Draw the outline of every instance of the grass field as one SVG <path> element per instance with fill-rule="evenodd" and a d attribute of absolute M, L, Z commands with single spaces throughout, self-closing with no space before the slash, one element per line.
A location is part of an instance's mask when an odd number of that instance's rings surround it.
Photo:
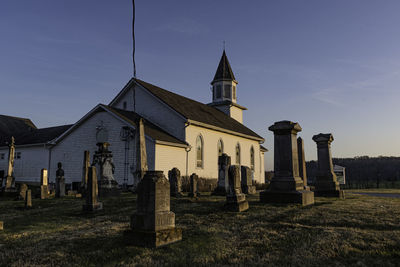
<path fill-rule="evenodd" d="M 72 198 L 44 200 L 35 199 L 33 210 L 22 210 L 22 201 L 0 201 L 0 220 L 4 220 L 5 230 L 0 232 L 0 266 L 28 266 L 43 265 L 62 266 L 169 265 L 173 266 L 194 265 L 249 265 L 292 266 L 400 266 L 400 199 L 348 194 L 346 200 L 316 198 L 316 204 L 308 207 L 301 207 L 297 205 L 272 205 L 259 203 L 257 195 L 249 198 L 250 208 L 247 212 L 239 213 L 226 212 L 222 209 L 226 198 L 205 196 L 194 202 L 188 198 L 171 199 L 171 210 L 176 213 L 176 224 L 183 229 L 183 238 L 181 242 L 157 249 L 149 249 L 125 245 L 123 233 L 129 226 L 129 218 L 135 209 L 135 195 L 127 193 L 121 197 L 104 200 L 105 211 L 94 216 L 81 213 L 83 200 Z"/>

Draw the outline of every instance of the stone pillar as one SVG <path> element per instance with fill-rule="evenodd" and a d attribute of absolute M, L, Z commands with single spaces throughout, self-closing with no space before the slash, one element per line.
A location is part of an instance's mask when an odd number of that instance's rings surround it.
<path fill-rule="evenodd" d="M 136 143 L 136 162 L 134 176 L 134 181 L 133 186 L 135 191 L 135 189 L 142 178 L 143 180 L 143 178 L 145 174 L 148 169 L 147 159 L 146 144 L 145 136 L 143 119 L 141 118 L 136 121 L 135 137 Z"/>
<path fill-rule="evenodd" d="M 299 137 L 297 139 L 298 161 L 299 163 L 299 175 L 301 179 L 302 177 L 304 188 L 304 189 L 309 190 L 309 188 L 307 184 L 306 164 L 305 158 L 303 138 Z"/>
<path fill-rule="evenodd" d="M 88 170 L 90 166 L 90 151 L 84 151 L 83 167 L 82 174 L 82 182 L 81 184 L 82 190 L 84 193 L 87 189 L 88 174 Z"/>
<path fill-rule="evenodd" d="M 218 157 L 218 182 L 217 187 L 212 194 L 217 195 L 226 195 L 229 188 L 229 180 L 228 176 L 229 168 L 231 164 L 231 157 L 224 153 L 222 155 Z"/>
<path fill-rule="evenodd" d="M 175 168 L 174 168 L 168 172 L 168 176 L 170 184 L 170 188 L 171 196 L 178 197 L 182 196 L 181 189 L 181 177 L 179 169 Z"/>
<path fill-rule="evenodd" d="M 62 163 L 60 162 L 58 162 L 58 168 L 56 172 L 56 192 L 55 197 L 57 198 L 64 197 L 65 195 L 65 184 L 64 171 L 62 168 Z"/>
<path fill-rule="evenodd" d="M 197 185 L 198 183 L 198 175 L 194 173 L 190 176 L 190 191 L 188 196 L 193 198 L 197 197 L 198 193 Z"/>
<path fill-rule="evenodd" d="M 314 203 L 314 193 L 304 189 L 303 181 L 299 176 L 297 144 L 297 133 L 302 130 L 298 123 L 287 121 L 280 121 L 269 127 L 269 130 L 274 132 L 274 176 L 271 181 L 269 188 L 267 190 L 260 193 L 260 201 L 268 203 L 298 203 L 303 205 L 309 205 Z"/>
<path fill-rule="evenodd" d="M 31 191 L 29 188 L 26 192 L 25 201 L 25 208 L 32 208 L 32 200 Z"/>
<path fill-rule="evenodd" d="M 21 200 L 25 200 L 26 196 L 26 191 L 28 190 L 28 186 L 25 184 L 21 184 L 20 188 L 19 199 Z"/>
<path fill-rule="evenodd" d="M 242 193 L 241 188 L 241 167 L 238 165 L 233 165 L 229 167 L 228 175 L 229 177 L 229 189 L 226 197 L 227 201 L 225 206 L 228 210 L 238 212 L 248 210 L 249 206 L 248 202 L 246 200 L 245 194 Z"/>
<path fill-rule="evenodd" d="M 129 242 L 139 246 L 152 247 L 157 247 L 180 241 L 182 238 L 182 233 L 181 229 L 175 227 L 175 214 L 170 211 L 170 186 L 169 182 L 164 176 L 162 171 L 147 171 L 144 177 L 139 183 L 137 189 L 138 196 L 136 213 L 131 218 L 131 230 L 126 232 L 129 239 Z"/>
<path fill-rule="evenodd" d="M 344 191 L 340 189 L 339 183 L 337 181 L 337 177 L 333 171 L 333 167 L 331 151 L 331 143 L 334 139 L 332 134 L 323 134 L 321 133 L 317 135 L 314 135 L 312 139 L 317 143 L 318 164 L 318 168 L 316 176 L 315 187 L 315 195 L 325 197 L 335 197 L 344 198 Z"/>
<path fill-rule="evenodd" d="M 252 175 L 252 171 L 249 167 L 245 166 L 241 166 L 241 182 L 242 192 L 246 194 L 256 194 L 256 188 L 257 187 L 253 186 Z"/>
<path fill-rule="evenodd" d="M 89 212 L 93 212 L 98 211 L 103 209 L 103 205 L 102 203 L 98 201 L 98 183 L 96 171 L 96 167 L 92 166 L 93 167 L 89 167 L 89 171 L 87 187 L 86 198 L 86 203 L 83 207 L 83 211 Z"/>
<path fill-rule="evenodd" d="M 41 172 L 41 199 L 45 199 L 49 198 L 48 181 L 48 173 L 47 169 L 42 169 Z"/>
<path fill-rule="evenodd" d="M 18 193 L 15 188 L 15 179 L 13 174 L 14 170 L 15 145 L 15 141 L 14 137 L 11 137 L 11 142 L 9 145 L 9 146 L 8 167 L 6 179 L 5 188 L 5 192 L 14 193 Z"/>

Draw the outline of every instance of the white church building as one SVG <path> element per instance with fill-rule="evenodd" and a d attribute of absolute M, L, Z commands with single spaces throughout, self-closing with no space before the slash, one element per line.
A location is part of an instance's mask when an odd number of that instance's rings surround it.
<path fill-rule="evenodd" d="M 14 135 L 16 142 L 16 153 L 20 156 L 15 159 L 15 176 L 17 181 L 40 181 L 40 169 L 48 168 L 50 181 L 54 181 L 58 162 L 62 162 L 67 183 L 82 181 L 82 172 L 84 151 L 89 150 L 92 157 L 97 148 L 96 134 L 101 130 L 106 133 L 115 166 L 114 176 L 119 184 L 126 182 L 132 185 L 135 166 L 135 123 L 138 118 L 143 118 L 146 141 L 147 157 L 149 170 L 162 170 L 166 176 L 169 170 L 176 167 L 181 171 L 181 175 L 196 173 L 203 178 L 218 179 L 218 158 L 223 152 L 230 156 L 232 164 L 244 165 L 252 168 L 254 181 L 264 183 L 264 154 L 267 150 L 261 145 L 265 140 L 243 124 L 243 111 L 247 109 L 237 104 L 237 82 L 235 78 L 224 50 L 214 78 L 212 82 L 212 102 L 207 105 L 174 93 L 138 79 L 131 79 L 115 98 L 108 105 L 98 104 L 75 124 L 49 128 L 26 130 L 22 133 L 13 134 L 10 130 L 4 138 Z M 7 171 L 8 148 L 1 139 L 1 127 L 0 129 L 0 170 Z M 41 131 L 42 138 L 31 138 Z"/>

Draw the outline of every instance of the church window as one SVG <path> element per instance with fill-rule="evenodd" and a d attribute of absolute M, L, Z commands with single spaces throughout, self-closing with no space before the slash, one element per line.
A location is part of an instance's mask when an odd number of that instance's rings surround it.
<path fill-rule="evenodd" d="M 5 159 L 5 153 L 1 153 L 0 155 L 0 159 L 3 160 Z"/>
<path fill-rule="evenodd" d="M 203 141 L 203 140 L 201 136 L 200 135 L 197 137 L 196 144 L 196 167 L 201 168 L 203 167 L 203 159 L 204 153 L 203 148 L 204 150 Z"/>
<path fill-rule="evenodd" d="M 226 98 L 230 98 L 231 96 L 231 86 L 229 85 L 225 85 L 224 88 L 224 97 Z"/>
<path fill-rule="evenodd" d="M 217 100 L 219 98 L 221 98 L 221 85 L 217 85 L 216 88 L 216 96 Z"/>
<path fill-rule="evenodd" d="M 224 152 L 223 146 L 223 142 L 221 138 L 218 142 L 218 156 L 222 156 L 222 155 Z"/>
<path fill-rule="evenodd" d="M 127 108 L 127 103 L 125 100 L 123 103 L 123 109 L 126 110 Z"/>
<path fill-rule="evenodd" d="M 236 86 L 233 86 L 233 90 L 232 91 L 233 95 L 233 99 L 237 100 L 236 99 Z"/>
<path fill-rule="evenodd" d="M 20 159 L 21 157 L 21 152 L 16 152 L 15 157 L 16 159 Z"/>
<path fill-rule="evenodd" d="M 241 155 L 240 146 L 239 142 L 236 146 L 236 150 L 235 148 L 236 154 L 236 164 L 239 165 L 241 164 Z"/>
<path fill-rule="evenodd" d="M 253 172 L 255 169 L 255 163 L 254 150 L 253 145 L 250 150 L 250 167 Z"/>

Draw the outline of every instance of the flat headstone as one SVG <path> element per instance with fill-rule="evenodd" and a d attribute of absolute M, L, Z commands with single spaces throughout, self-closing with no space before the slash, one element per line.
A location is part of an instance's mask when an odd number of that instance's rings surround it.
<path fill-rule="evenodd" d="M 218 181 L 217 186 L 213 193 L 213 195 L 223 195 L 225 196 L 228 190 L 229 186 L 229 180 L 228 176 L 229 168 L 231 164 L 231 157 L 224 153 L 222 155 L 218 157 Z"/>
<path fill-rule="evenodd" d="M 241 166 L 241 182 L 242 192 L 246 194 L 256 194 L 256 188 L 253 184 L 252 178 L 253 172 L 249 167 L 245 166 Z"/>
<path fill-rule="evenodd" d="M 194 198 L 198 196 L 198 188 L 197 190 L 198 182 L 198 175 L 194 173 L 190 176 L 190 191 L 188 196 Z"/>
<path fill-rule="evenodd" d="M 171 196 L 178 197 L 182 196 L 182 186 L 181 175 L 179 169 L 175 168 L 174 168 L 168 172 L 168 177 L 170 184 L 170 188 Z"/>
<path fill-rule="evenodd" d="M 144 177 L 139 183 L 137 189 L 138 196 L 136 213 L 131 218 L 131 230 L 127 231 L 126 234 L 129 239 L 128 242 L 138 246 L 151 247 L 157 247 L 180 241 L 182 238 L 182 233 L 181 229 L 175 227 L 175 214 L 170 211 L 170 186 L 169 182 L 164 176 L 162 171 L 148 171 Z"/>

